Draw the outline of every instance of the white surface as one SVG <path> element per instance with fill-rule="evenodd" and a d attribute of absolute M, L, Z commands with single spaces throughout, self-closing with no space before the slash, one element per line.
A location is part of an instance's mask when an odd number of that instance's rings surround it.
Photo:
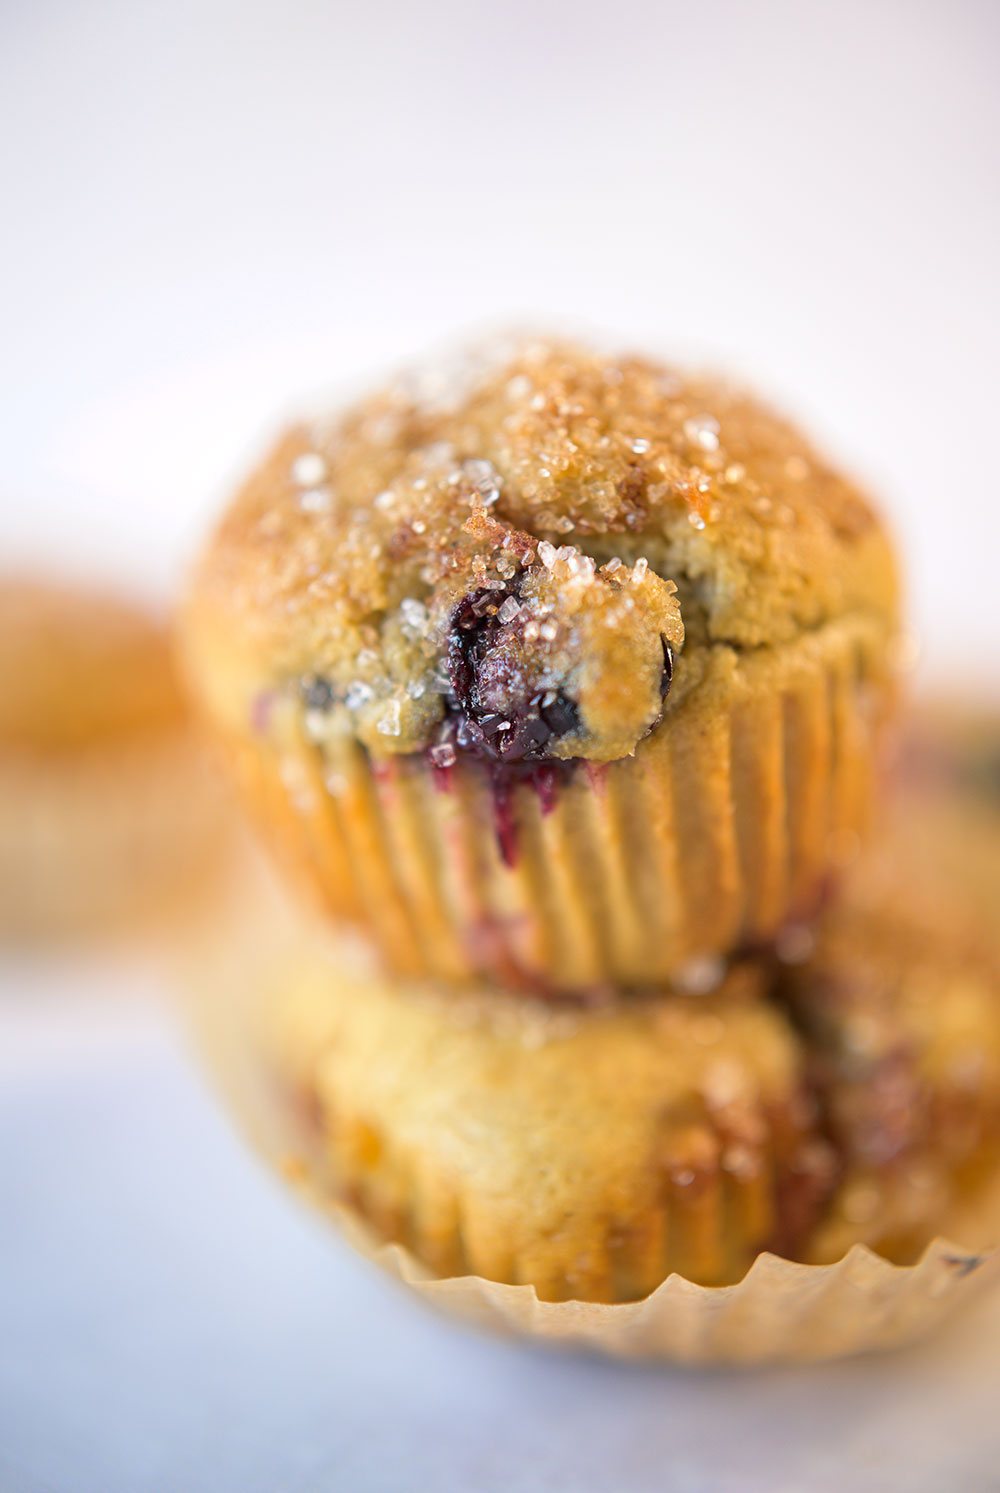
<path fill-rule="evenodd" d="M 104 979 L 34 974 L 7 970 L 0 1002 L 0 1480 L 3 1493 L 530 1493 L 843 1493 L 983 1493 L 997 1486 L 1000 1461 L 1000 1299 L 994 1298 L 926 1344 L 905 1353 L 802 1371 L 695 1373 L 609 1364 L 478 1335 L 438 1318 L 352 1254 L 252 1161 L 199 1080 L 172 1019 L 152 1003 L 148 979 L 132 991 L 124 974 Z"/>

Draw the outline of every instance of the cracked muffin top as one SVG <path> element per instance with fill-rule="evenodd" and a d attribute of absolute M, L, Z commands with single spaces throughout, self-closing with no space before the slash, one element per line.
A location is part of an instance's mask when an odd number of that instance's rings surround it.
<path fill-rule="evenodd" d="M 616 358 L 562 343 L 534 342 L 493 350 L 465 367 L 402 379 L 333 420 L 288 430 L 230 507 L 202 559 L 187 606 L 188 625 L 240 651 L 269 687 L 297 689 L 316 731 L 350 729 L 376 756 L 429 748 L 447 766 L 458 749 L 509 762 L 554 758 L 608 761 L 628 755 L 660 719 L 678 657 L 715 646 L 774 647 L 846 614 L 864 612 L 894 625 L 897 599 L 893 548 L 868 500 L 826 464 L 794 429 L 751 398 L 720 381 L 686 375 L 639 357 Z"/>

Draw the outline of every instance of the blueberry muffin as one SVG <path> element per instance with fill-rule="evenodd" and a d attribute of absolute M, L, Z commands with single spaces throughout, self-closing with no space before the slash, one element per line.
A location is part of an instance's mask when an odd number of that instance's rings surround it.
<path fill-rule="evenodd" d="M 351 945 L 301 934 L 285 956 L 256 966 L 241 997 L 243 1038 L 275 1086 L 296 1133 L 295 1165 L 387 1241 L 401 1242 L 433 1273 L 532 1284 L 540 1298 L 616 1302 L 643 1298 L 674 1271 L 702 1285 L 735 1283 L 763 1249 L 809 1263 L 833 1263 L 857 1242 L 900 1264 L 913 1263 L 930 1240 L 961 1222 L 960 1243 L 989 1245 L 975 1210 L 997 1170 L 1000 1129 L 1000 975 L 959 923 L 918 924 L 899 895 L 875 900 L 860 890 L 823 918 L 812 940 L 784 941 L 781 960 L 738 962 L 711 992 L 640 992 L 597 1006 L 547 1002 L 484 985 L 459 993 L 445 984 L 382 979 Z"/>
<path fill-rule="evenodd" d="M 321 1186 L 364 1220 L 380 1239 L 402 1242 L 436 1274 L 532 1284 L 542 1300 L 624 1301 L 643 1298 L 673 1270 L 706 1285 L 736 1281 L 763 1248 L 801 1250 L 834 1185 L 835 1157 L 819 1129 L 796 1034 L 780 1009 L 763 999 L 764 975 L 749 967 L 733 971 L 718 990 L 699 997 L 651 994 L 595 1008 L 562 1007 L 486 986 L 458 996 L 451 988 L 376 979 L 342 947 L 278 971 L 262 1040 L 266 1061 L 304 1127 L 303 1159 Z"/>
<path fill-rule="evenodd" d="M 23 578 L 0 580 L 0 934 L 9 939 L 39 940 L 119 933 L 137 922 L 145 924 L 187 895 L 220 836 L 220 818 L 200 746 L 180 690 L 164 627 L 135 606 L 104 595 Z"/>
<path fill-rule="evenodd" d="M 197 568 L 183 614 L 184 661 L 198 697 L 229 747 L 244 785 L 285 856 L 339 917 L 367 928 L 394 972 L 459 980 L 480 975 L 553 993 L 665 982 L 733 946 L 762 944 L 789 919 L 809 912 L 865 828 L 882 733 L 893 702 L 897 588 L 892 546 L 877 512 L 791 428 L 745 393 L 635 357 L 613 358 L 573 346 L 539 343 L 498 350 L 450 381 L 426 377 L 397 383 L 334 420 L 290 429 L 232 503 Z"/>

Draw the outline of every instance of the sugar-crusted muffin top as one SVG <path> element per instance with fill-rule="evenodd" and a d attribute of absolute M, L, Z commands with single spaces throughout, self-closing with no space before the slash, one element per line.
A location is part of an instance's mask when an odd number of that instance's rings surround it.
<path fill-rule="evenodd" d="M 333 420 L 289 430 L 231 506 L 199 566 L 190 611 L 242 636 L 276 683 L 299 679 L 309 709 L 342 720 L 376 753 L 463 747 L 510 762 L 544 756 L 604 761 L 627 755 L 658 720 L 680 649 L 775 646 L 845 613 L 861 610 L 895 618 L 896 582 L 890 542 L 868 502 L 813 451 L 793 428 L 724 382 L 684 375 L 639 357 L 614 358 L 568 345 L 538 342 L 486 358 L 457 379 L 405 378 Z M 459 739 L 441 733 L 446 716 Z"/>
<path fill-rule="evenodd" d="M 69 751 L 113 737 L 174 725 L 183 719 L 184 707 L 173 665 L 165 628 L 135 606 L 113 597 L 21 577 L 0 579 L 0 749 L 33 752 Z"/>

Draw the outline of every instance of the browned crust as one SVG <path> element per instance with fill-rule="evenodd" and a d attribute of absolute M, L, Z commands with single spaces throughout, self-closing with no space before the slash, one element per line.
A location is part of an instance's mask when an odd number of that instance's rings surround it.
<path fill-rule="evenodd" d="M 185 612 L 192 673 L 210 696 L 213 636 L 224 635 L 263 689 L 311 673 L 329 677 L 341 692 L 358 682 L 404 716 L 395 740 L 372 729 L 368 748 L 388 754 L 429 742 L 441 710 L 432 679 L 453 605 L 526 546 L 544 542 L 600 564 L 648 562 L 651 589 L 636 587 L 634 621 L 624 625 L 640 658 L 656 644 L 663 601 L 652 582 L 676 584 L 687 654 L 720 641 L 741 649 L 780 644 L 842 615 L 860 612 L 883 618 L 887 633 L 896 625 L 897 589 L 892 547 L 881 521 L 863 495 L 819 457 L 799 433 L 755 400 L 719 381 L 682 375 L 639 357 L 616 359 L 565 345 L 538 343 L 478 369 L 444 403 L 404 380 L 361 404 L 332 425 L 297 427 L 286 434 L 231 505 L 202 557 Z M 563 663 L 599 653 L 603 643 L 577 638 L 567 624 Z M 615 741 L 585 754 L 605 761 L 630 748 Z M 651 693 L 654 684 L 638 671 L 636 688 Z M 640 701 L 636 722 L 648 723 L 651 711 Z M 609 661 L 608 679 L 620 676 L 621 662 Z"/>
<path fill-rule="evenodd" d="M 828 913 L 814 955 L 776 977 L 767 964 L 743 965 L 708 995 L 644 994 L 592 1009 L 557 1007 L 484 986 L 457 992 L 355 972 L 343 953 L 277 975 L 265 1046 L 288 1092 L 302 1100 L 322 1141 L 325 1185 L 356 1209 L 383 1237 L 403 1243 L 437 1273 L 532 1283 L 544 1299 L 627 1300 L 649 1293 L 673 1270 L 702 1284 L 735 1282 L 765 1247 L 794 1259 L 828 1261 L 862 1241 L 902 1264 L 911 1262 L 996 1166 L 1000 1095 L 1000 979 L 951 927 L 904 935 L 905 911 Z"/>

